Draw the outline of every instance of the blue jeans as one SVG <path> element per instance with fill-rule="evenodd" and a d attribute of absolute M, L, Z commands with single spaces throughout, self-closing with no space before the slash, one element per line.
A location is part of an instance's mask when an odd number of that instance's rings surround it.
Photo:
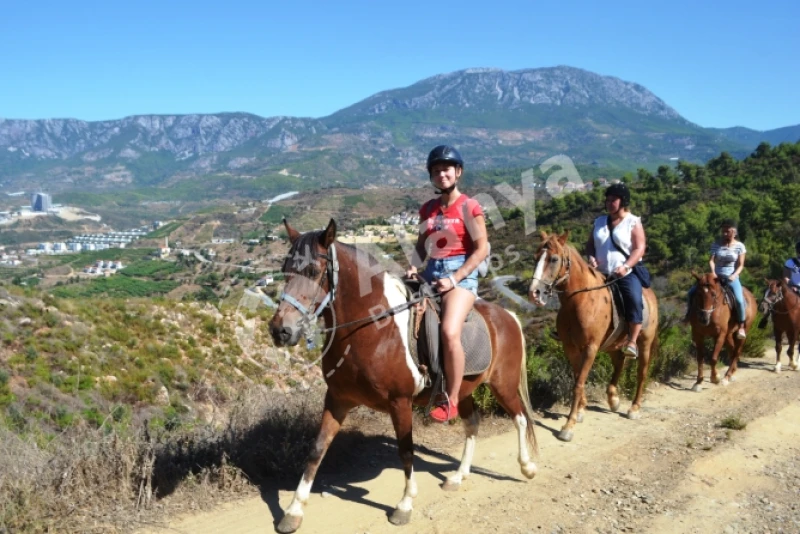
<path fill-rule="evenodd" d="M 427 263 L 426 267 L 421 276 L 426 282 L 431 283 L 435 280 L 446 278 L 456 272 L 466 262 L 466 255 L 459 255 L 440 259 L 430 258 Z M 478 277 L 478 272 L 476 268 L 475 270 L 457 284 L 456 286 L 469 290 L 477 297 Z"/>
<path fill-rule="evenodd" d="M 745 304 L 742 286 L 739 277 L 732 281 L 728 280 L 727 285 L 731 286 L 736 302 L 736 311 L 738 315 L 738 320 L 741 324 L 745 322 Z M 687 293 L 689 307 L 691 306 L 691 302 L 694 295 L 697 290 L 697 286 L 696 284 L 691 287 Z"/>
<path fill-rule="evenodd" d="M 625 308 L 625 318 L 628 323 L 633 324 L 642 324 L 643 320 L 643 289 L 639 277 L 632 273 L 631 273 L 619 279 L 616 284 L 620 291 Z"/>

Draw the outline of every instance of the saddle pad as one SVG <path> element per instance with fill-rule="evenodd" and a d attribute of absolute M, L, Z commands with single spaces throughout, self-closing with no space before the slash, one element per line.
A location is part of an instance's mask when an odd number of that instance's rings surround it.
<path fill-rule="evenodd" d="M 488 368 L 491 362 L 491 341 L 486 323 L 482 315 L 472 310 L 467 317 L 462 329 L 461 342 L 465 352 L 465 367 L 464 376 L 470 376 L 482 373 Z M 443 369 L 441 339 L 438 316 L 433 310 L 428 309 L 425 313 L 425 317 L 419 330 L 419 339 L 410 341 L 417 347 L 415 363 L 427 365 L 430 374 L 434 376 L 440 374 Z"/>
<path fill-rule="evenodd" d="M 603 351 L 618 342 L 622 335 L 627 333 L 627 322 L 624 318 L 624 307 L 620 293 L 615 285 L 611 285 L 608 290 L 612 293 L 612 332 L 606 339 L 597 351 Z M 643 315 L 642 328 L 646 329 L 649 324 L 650 316 L 649 305 L 647 299 L 643 298 Z"/>

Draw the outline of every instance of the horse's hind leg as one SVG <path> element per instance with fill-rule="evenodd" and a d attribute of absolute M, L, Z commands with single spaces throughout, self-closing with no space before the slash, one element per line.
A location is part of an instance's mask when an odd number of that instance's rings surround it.
<path fill-rule="evenodd" d="M 465 435 L 465 443 L 461 461 L 459 468 L 456 473 L 448 477 L 442 487 L 444 490 L 451 491 L 456 490 L 460 487 L 463 480 L 469 476 L 475 449 L 480 419 L 479 413 L 475 408 L 473 397 L 470 395 L 462 400 L 458 406 L 459 415 L 464 423 Z"/>
<path fill-rule="evenodd" d="M 417 495 L 418 490 L 414 475 L 413 464 L 412 407 L 412 401 L 410 397 L 394 398 L 390 403 L 390 413 L 395 430 L 398 442 L 399 455 L 403 463 L 405 478 L 405 488 L 403 497 L 396 507 L 389 519 L 392 524 L 399 525 L 407 524 L 410 520 L 413 507 L 413 500 Z"/>
<path fill-rule="evenodd" d="M 304 473 L 298 486 L 293 499 L 277 527 L 277 531 L 283 534 L 295 532 L 301 525 L 304 513 L 303 508 L 309 498 L 310 492 L 315 476 L 332 440 L 338 432 L 348 412 L 350 407 L 340 406 L 328 392 L 326 396 L 321 426 L 313 448 L 309 457 Z"/>
<path fill-rule="evenodd" d="M 521 398 L 522 394 L 528 395 L 520 391 L 521 387 L 517 388 L 509 384 L 503 384 L 503 387 L 497 387 L 491 382 L 490 387 L 498 402 L 513 419 L 518 435 L 518 461 L 522 473 L 526 478 L 531 479 L 536 475 L 538 469 L 535 463 L 531 461 L 528 446 L 529 442 L 536 451 L 535 441 L 533 437 L 533 420 L 526 414 L 530 414 L 529 409 L 529 402 Z M 519 380 L 527 388 L 527 380 Z M 526 372 L 523 367 L 522 372 Z"/>
<path fill-rule="evenodd" d="M 648 339 L 644 344 L 640 343 L 640 353 L 638 358 L 637 377 L 637 389 L 631 406 L 627 414 L 628 418 L 634 420 L 639 419 L 641 415 L 640 411 L 643 400 L 644 391 L 647 378 L 652 349 L 655 339 Z M 659 335 L 655 331 L 653 335 Z"/>
<path fill-rule="evenodd" d="M 607 397 L 610 410 L 616 412 L 619 408 L 620 404 L 620 400 L 617 387 L 624 367 L 624 356 L 621 351 L 614 351 L 609 354 L 612 360 L 614 371 L 610 382 L 607 388 Z"/>

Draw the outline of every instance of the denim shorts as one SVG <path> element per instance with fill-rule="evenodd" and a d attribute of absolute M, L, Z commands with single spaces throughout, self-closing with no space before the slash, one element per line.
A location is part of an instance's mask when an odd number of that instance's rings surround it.
<path fill-rule="evenodd" d="M 430 283 L 437 279 L 446 278 L 457 271 L 466 261 L 466 255 L 458 255 L 440 259 L 430 258 L 424 271 L 421 276 L 425 280 Z M 476 269 L 456 285 L 467 290 L 477 296 L 478 278 L 478 270 Z"/>

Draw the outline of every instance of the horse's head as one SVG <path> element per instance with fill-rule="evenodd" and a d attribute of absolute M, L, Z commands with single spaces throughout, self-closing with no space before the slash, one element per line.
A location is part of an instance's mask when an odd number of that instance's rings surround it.
<path fill-rule="evenodd" d="M 292 246 L 285 260 L 282 268 L 285 278 L 285 284 L 278 309 L 270 323 L 270 332 L 277 346 L 297 344 L 305 329 L 315 321 L 333 298 L 335 257 L 331 259 L 331 252 L 336 235 L 336 223 L 332 218 L 325 230 L 301 234 L 284 219 L 284 223 Z"/>
<path fill-rule="evenodd" d="M 781 301 L 784 297 L 782 284 L 780 280 L 766 279 L 765 280 L 767 284 L 767 289 L 760 305 L 760 312 L 765 315 L 771 311 L 777 303 Z"/>
<path fill-rule="evenodd" d="M 553 234 L 549 235 L 543 230 L 540 234 L 542 242 L 534 257 L 536 267 L 529 290 L 529 300 L 538 306 L 544 306 L 554 287 L 567 279 L 569 272 L 570 258 L 566 243 L 569 236 L 569 230 L 561 235 Z"/>
<path fill-rule="evenodd" d="M 697 281 L 697 291 L 695 292 L 694 299 L 698 305 L 697 311 L 702 325 L 707 326 L 711 323 L 711 318 L 713 313 L 722 302 L 719 298 L 722 294 L 722 285 L 714 275 L 710 273 L 699 275 L 693 271 L 692 275 Z"/>

